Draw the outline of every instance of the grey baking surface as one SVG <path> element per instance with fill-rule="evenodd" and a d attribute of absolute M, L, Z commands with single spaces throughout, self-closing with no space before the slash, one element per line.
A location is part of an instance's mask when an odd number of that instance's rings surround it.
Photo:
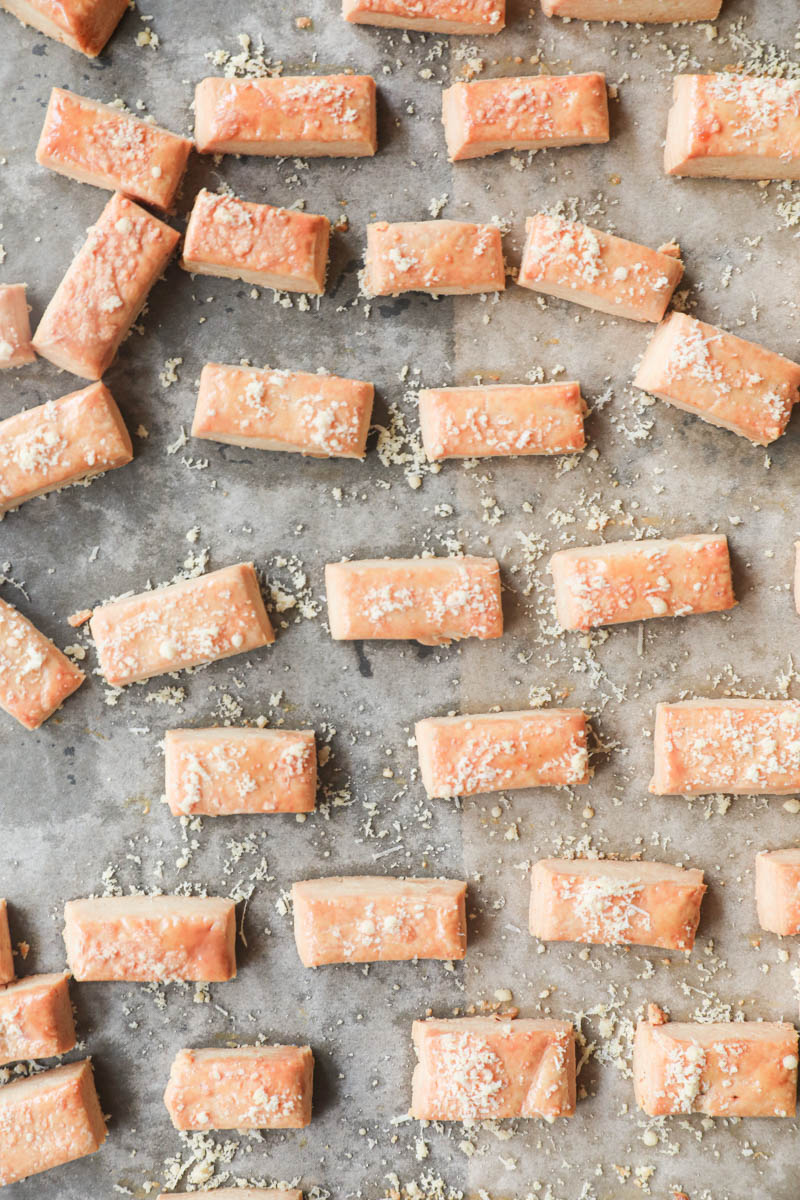
<path fill-rule="evenodd" d="M 464 550 L 498 555 L 504 571 L 508 633 L 502 641 L 434 651 L 403 644 L 333 645 L 323 622 L 289 609 L 273 649 L 125 692 L 112 707 L 96 675 L 36 734 L 0 721 L 2 893 L 10 898 L 14 940 L 31 943 L 24 971 L 60 968 L 63 901 L 107 888 L 198 889 L 249 897 L 237 981 L 210 988 L 210 1003 L 194 1003 L 194 988 L 72 985 L 81 1039 L 93 1058 L 111 1135 L 100 1155 L 11 1187 L 8 1196 L 44 1200 L 156 1195 L 175 1173 L 176 1155 L 188 1166 L 176 1191 L 206 1183 L 205 1145 L 223 1148 L 207 1186 L 243 1179 L 296 1180 L 341 1195 L 381 1196 L 393 1171 L 402 1183 L 559 1200 L 611 1200 L 686 1188 L 692 1199 L 798 1195 L 795 1122 L 649 1122 L 636 1112 L 623 1061 L 632 1018 L 651 999 L 683 1018 L 733 1008 L 752 1018 L 796 1018 L 792 961 L 780 962 L 777 938 L 759 937 L 751 891 L 754 850 L 796 842 L 800 821 L 777 800 L 694 801 L 648 797 L 653 703 L 684 694 L 797 694 L 790 672 L 798 626 L 789 589 L 796 518 L 798 424 L 768 453 L 629 391 L 629 378 L 651 331 L 509 287 L 498 303 L 418 297 L 355 304 L 366 220 L 426 218 L 430 200 L 447 196 L 442 216 L 506 221 L 508 258 L 516 260 L 527 213 L 562 202 L 584 219 L 654 245 L 680 238 L 693 312 L 797 358 L 796 228 L 783 228 L 778 186 L 664 179 L 659 162 L 672 72 L 757 62 L 759 38 L 790 55 L 798 32 L 795 0 L 727 0 L 715 40 L 703 28 L 628 29 L 547 22 L 528 0 L 511 2 L 509 28 L 495 40 L 424 38 L 345 26 L 335 0 L 172 4 L 155 0 L 144 9 L 162 43 L 155 51 L 134 41 L 145 25 L 132 10 L 95 64 L 1 16 L 0 239 L 6 250 L 0 281 L 26 281 L 36 321 L 107 195 L 37 168 L 33 152 L 51 85 L 144 107 L 170 129 L 190 132 L 193 84 L 214 68 L 205 52 L 239 49 L 237 34 L 263 35 L 266 56 L 301 74 L 350 68 L 375 74 L 381 92 L 380 154 L 372 161 L 193 160 L 180 209 L 185 213 L 197 188 L 223 180 L 245 197 L 349 216 L 350 232 L 335 234 L 327 295 L 306 313 L 233 281 L 190 278 L 173 263 L 107 378 L 135 437 L 135 463 L 92 484 L 27 506 L 0 524 L 3 593 L 62 646 L 89 641 L 66 625 L 67 614 L 112 595 L 173 577 L 190 555 L 208 548 L 210 568 L 251 557 L 276 587 L 295 592 L 300 569 L 319 603 L 324 562 L 342 556 Z M 192 413 L 202 362 L 244 358 L 278 367 L 327 370 L 376 382 L 380 424 L 393 403 L 417 426 L 400 374 L 434 385 L 472 382 L 476 373 L 516 382 L 537 368 L 579 379 L 596 408 L 587 425 L 594 451 L 569 464 L 535 459 L 447 465 L 411 490 L 400 464 L 380 464 L 373 443 L 366 464 L 309 461 L 193 442 L 168 454 Z M 493 998 L 504 987 L 524 1015 L 584 1016 L 581 1028 L 597 1049 L 580 1076 L 585 1095 L 573 1121 L 478 1130 L 424 1129 L 405 1121 L 412 1066 L 410 1021 Z M 718 528 L 730 533 L 740 605 L 732 614 L 620 628 L 590 639 L 555 637 L 545 563 L 552 548 L 653 530 L 673 534 Z M 304 875 L 369 871 L 463 875 L 471 881 L 472 938 L 466 964 L 303 970 L 280 895 Z M 689 961 L 656 953 L 551 945 L 541 955 L 526 932 L 527 864 L 542 855 L 590 849 L 701 865 L 710 883 L 697 948 Z M 602 744 L 592 785 L 573 794 L 545 791 L 428 805 L 414 773 L 413 720 L 439 712 L 525 707 L 534 688 L 588 708 Z M 184 830 L 162 804 L 161 735 L 170 727 L 259 717 L 316 728 L 333 752 L 322 774 L 326 807 L 303 823 L 284 817 L 218 820 Z M 464 70 L 466 46 L 491 75 L 527 71 L 603 70 L 618 87 L 610 145 L 447 166 L 438 114 L 441 85 Z M 314 1123 L 303 1132 L 202 1140 L 198 1155 L 171 1128 L 160 1097 L 178 1047 L 258 1038 L 311 1041 L 317 1060 Z M 0 416 L 65 393 L 80 384 L 43 362 L 0 379 Z M 178 380 L 165 390 L 158 377 L 167 358 L 182 357 Z"/>

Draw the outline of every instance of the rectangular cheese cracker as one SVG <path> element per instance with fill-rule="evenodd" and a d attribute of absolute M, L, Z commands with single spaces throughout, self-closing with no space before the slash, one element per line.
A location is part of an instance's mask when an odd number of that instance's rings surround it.
<path fill-rule="evenodd" d="M 314 811 L 317 775 L 317 757 L 313 730 L 258 729 L 225 727 L 221 728 L 168 730 L 165 736 L 166 797 L 172 814 L 217 816 L 254 813 Z"/>
<path fill-rule="evenodd" d="M 666 172 L 670 175 L 761 180 L 800 178 L 800 80 L 722 72 L 717 74 L 677 75 L 673 82 L 673 104 L 668 116 L 664 163 Z"/>
<path fill-rule="evenodd" d="M 196 196 L 186 229 L 181 266 L 191 273 L 238 279 L 269 288 L 315 294 L 324 293 L 330 229 L 327 217 L 245 201 L 226 194 L 216 194 L 203 189 Z"/>
<path fill-rule="evenodd" d="M 466 883 L 443 879 L 399 879 L 371 876 L 321 878 L 293 883 L 292 891 L 295 941 L 301 961 L 306 968 L 335 963 L 364 963 L 421 959 L 457 960 L 465 957 L 467 936 L 465 905 Z"/>
<path fill-rule="evenodd" d="M 456 161 L 494 154 L 504 150 L 535 151 L 540 149 L 608 142 L 610 134 L 605 75 L 594 73 L 559 76 L 542 75 L 457 82 L 443 91 L 443 120 L 449 157 Z"/>
<path fill-rule="evenodd" d="M 413 1073 L 411 1114 L 415 1119 L 433 1121 L 476 1121 L 520 1117 L 524 1118 L 543 1117 L 549 1121 L 557 1117 L 574 1115 L 576 1099 L 575 1035 L 572 1025 L 563 1021 L 474 1017 L 420 1020 L 413 1022 L 412 1035 L 418 1061 Z"/>
<path fill-rule="evenodd" d="M 96 1152 L 105 1140 L 106 1128 L 96 1091 L 90 1060 L 86 1059 L 8 1083 L 0 1088 L 0 1187 L 64 1164 Z"/>
<path fill-rule="evenodd" d="M 657 322 L 662 319 L 683 273 L 679 247 L 673 243 L 656 250 L 579 223 L 542 213 L 526 220 L 527 237 L 517 283 L 533 291 L 576 303 L 608 314 L 642 322 Z"/>
<path fill-rule="evenodd" d="M 101 671 L 110 684 L 119 687 L 155 676 L 222 659 L 271 644 L 274 640 L 274 632 L 265 608 L 254 566 L 250 563 L 240 563 L 194 578 L 108 603 L 95 609 L 89 626 L 97 648 Z"/>
<path fill-rule="evenodd" d="M 384 296 L 419 291 L 437 295 L 462 295 L 494 292 L 505 289 L 505 270 L 500 232 L 497 226 L 445 220 L 394 223 L 376 222 L 367 226 L 367 245 L 363 286 L 366 296 Z"/>
<path fill-rule="evenodd" d="M 608 21 L 623 21 L 629 23 L 669 23 L 683 21 L 713 21 L 720 13 L 722 0 L 541 0 L 544 15 L 570 19 Z"/>
<path fill-rule="evenodd" d="M 127 464 L 133 457 L 131 440 L 115 401 L 106 387 L 100 382 L 0 421 L 0 514 L 15 509 L 24 502 Z"/>
<path fill-rule="evenodd" d="M 503 621 L 499 567 L 495 558 L 464 557 L 350 561 L 328 564 L 325 573 L 329 624 L 332 637 L 337 640 L 370 639 L 414 639 L 427 645 L 441 645 L 467 637 L 490 639 L 502 636 Z"/>
<path fill-rule="evenodd" d="M 255 449 L 292 452 L 319 458 L 333 457 L 364 458 L 371 418 L 374 394 L 373 384 L 330 375 L 208 363 L 203 367 L 191 436 Z"/>
<path fill-rule="evenodd" d="M 702 870 L 681 868 L 658 862 L 552 858 L 537 861 L 532 870 L 529 928 L 532 935 L 545 940 L 611 945 L 629 944 L 679 950 L 692 950 L 699 921 L 701 902 L 706 891 Z"/>
<path fill-rule="evenodd" d="M 652 793 L 689 795 L 717 793 L 780 795 L 800 791 L 800 702 L 793 700 L 730 699 L 695 699 L 673 703 L 659 703 L 656 707 L 654 742 L 654 772 L 649 789 Z"/>
<path fill-rule="evenodd" d="M 798 1035 L 792 1024 L 755 1021 L 707 1023 L 681 1023 L 659 1020 L 640 1021 L 635 1032 L 633 1059 L 634 1086 L 637 1104 L 650 1116 L 702 1113 L 712 1117 L 794 1117 L 796 1108 Z"/>
<path fill-rule="evenodd" d="M 314 1059 L 309 1046 L 274 1045 L 270 1046 L 246 1046 L 235 1049 L 182 1049 L 173 1061 L 164 1100 L 174 1127 L 179 1130 L 276 1129 L 304 1128 L 311 1122 L 312 1088 Z"/>
<path fill-rule="evenodd" d="M 69 901 L 64 908 L 65 926 L 63 932 L 69 968 L 77 981 L 148 981 L 167 982 L 179 980 L 206 982 L 226 981 L 236 976 L 235 945 L 236 927 L 234 901 L 222 898 L 163 895 L 126 895 Z"/>
<path fill-rule="evenodd" d="M 634 384 L 680 409 L 697 415 L 711 424 L 727 429 L 759 445 L 767 445 L 785 433 L 794 405 L 800 397 L 800 365 L 753 343 L 682 313 L 673 312 L 657 328 L 639 365 Z"/>
<path fill-rule="evenodd" d="M 506 0 L 342 0 L 343 17 L 349 22 L 445 34 L 481 35 L 498 33 L 504 28 Z"/>
<path fill-rule="evenodd" d="M 195 139 L 200 153 L 229 153 L 266 156 L 339 157 L 372 156 L 377 148 L 375 80 L 370 76 L 340 74 L 327 76 L 290 76 L 247 78 L 205 78 L 197 85 L 195 93 Z"/>
<path fill-rule="evenodd" d="M 165 210 L 171 208 L 185 171 L 192 142 L 120 109 L 60 88 L 53 88 L 36 152 L 36 159 L 39 164 L 74 180 L 121 193 L 135 200 Z"/>
<path fill-rule="evenodd" d="M 432 389 L 420 389 L 418 396 L 421 435 L 427 458 L 432 461 L 454 458 L 566 454 L 581 451 L 585 445 L 584 418 L 586 408 L 578 382 L 556 384 L 476 386 Z"/>
<path fill-rule="evenodd" d="M 584 630 L 599 626 L 656 617 L 679 616 L 728 610 L 735 605 L 727 538 L 723 535 L 700 534 L 671 539 L 634 540 L 558 551 L 550 559 L 550 570 L 554 583 L 557 617 L 563 628 Z"/>
<path fill-rule="evenodd" d="M 151 288 L 164 270 L 179 240 L 179 233 L 119 193 L 115 193 L 107 203 L 97 222 L 89 228 L 86 240 L 70 266 L 45 311 L 33 337 L 36 352 L 59 367 L 90 380 L 99 380 L 115 358 L 118 348 L 144 305 Z"/>
<path fill-rule="evenodd" d="M 579 709 L 541 709 L 533 711 L 505 712 L 424 719 L 416 724 L 415 731 L 422 780 L 429 797 L 447 798 L 539 786 L 568 786 L 586 783 L 589 778 L 586 715 Z"/>

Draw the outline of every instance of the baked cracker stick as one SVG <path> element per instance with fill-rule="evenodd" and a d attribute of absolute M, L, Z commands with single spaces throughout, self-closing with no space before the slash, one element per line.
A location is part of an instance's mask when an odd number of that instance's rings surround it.
<path fill-rule="evenodd" d="M 657 704 L 654 739 L 654 773 L 649 789 L 652 793 L 690 795 L 716 793 L 780 795 L 800 791 L 800 702 L 753 699 L 694 700 Z"/>
<path fill-rule="evenodd" d="M 185 171 L 192 141 L 119 109 L 60 88 L 53 88 L 36 152 L 37 163 L 74 180 L 121 193 L 135 200 L 165 210 L 170 209 Z"/>
<path fill-rule="evenodd" d="M 505 289 L 505 269 L 499 228 L 489 224 L 476 224 L 446 220 L 395 223 L 379 222 L 367 225 L 367 245 L 363 289 L 367 296 L 383 296 L 420 291 L 435 295 L 461 295 L 493 292 Z"/>
<path fill-rule="evenodd" d="M 454 1019 L 414 1021 L 411 1032 L 418 1061 L 413 1073 L 411 1114 L 415 1119 L 437 1121 L 470 1121 L 522 1117 L 544 1117 L 548 1122 L 558 1117 L 574 1115 L 576 1100 L 575 1038 L 573 1026 L 568 1021 L 471 1017 Z"/>
<path fill-rule="evenodd" d="M 96 57 L 104 47 L 129 5 L 127 0 L 0 0 L 0 8 L 5 9 L 27 25 L 89 57 Z"/>
<path fill-rule="evenodd" d="M 0 989 L 0 1065 L 17 1061 L 60 1056 L 73 1049 L 77 1042 L 68 985 L 69 973 L 31 975 Z"/>
<path fill-rule="evenodd" d="M 116 403 L 106 387 L 100 382 L 0 421 L 0 514 L 15 509 L 25 502 L 127 464 L 133 457 L 131 441 Z"/>
<path fill-rule="evenodd" d="M 499 567 L 495 558 L 465 557 L 399 560 L 381 559 L 341 562 L 327 565 L 325 573 L 330 631 L 334 640 L 383 639 L 414 639 L 427 645 L 442 645 L 467 637 L 490 639 L 502 636 L 503 624 Z"/>
<path fill-rule="evenodd" d="M 794 405 L 800 397 L 800 365 L 750 342 L 682 313 L 673 312 L 656 329 L 638 368 L 634 384 L 680 409 L 697 415 L 711 424 L 727 429 L 759 445 L 767 445 L 785 433 Z"/>
<path fill-rule="evenodd" d="M 338 963 L 362 963 L 424 959 L 458 960 L 465 957 L 467 936 L 465 905 L 466 883 L 444 879 L 398 879 L 373 876 L 350 877 L 331 877 L 295 882 L 292 888 L 295 939 L 301 962 L 307 967 Z"/>
<path fill-rule="evenodd" d="M 526 455 L 549 455 L 575 453 L 585 447 L 584 418 L 587 409 L 577 382 L 556 384 L 476 386 L 457 388 L 421 389 L 418 395 L 421 434 L 428 461 L 456 458 Z"/>
<path fill-rule="evenodd" d="M 517 283 L 539 293 L 576 303 L 608 314 L 642 322 L 660 322 L 683 273 L 679 247 L 673 243 L 655 250 L 579 223 L 541 213 L 526 220 L 527 237 Z"/>
<path fill-rule="evenodd" d="M 1 284 L 0 289 L 0 369 L 17 367 L 35 361 L 36 355 L 32 346 L 29 313 L 26 297 L 26 284 Z"/>
<path fill-rule="evenodd" d="M 724 535 L 700 534 L 678 538 L 631 541 L 557 551 L 550 560 L 550 571 L 553 577 L 558 620 L 565 629 L 588 629 L 598 626 L 655 617 L 678 616 L 728 610 L 735 605 L 727 540 Z"/>
<path fill-rule="evenodd" d="M 445 798 L 539 786 L 567 786 L 585 783 L 589 780 L 586 715 L 579 709 L 541 709 L 533 711 L 505 712 L 424 719 L 416 724 L 415 731 L 422 780 L 428 797 Z"/>
<path fill-rule="evenodd" d="M 274 643 L 274 632 L 265 609 L 253 563 L 240 563 L 198 577 L 111 602 L 94 609 L 90 627 L 97 648 L 101 671 L 109 683 L 118 687 L 159 675 L 222 659 Z"/>
<path fill-rule="evenodd" d="M 106 1128 L 96 1091 L 90 1060 L 87 1059 L 13 1081 L 0 1088 L 0 1187 L 95 1153 L 105 1141 Z"/>
<path fill-rule="evenodd" d="M 769 851 L 762 851 L 756 855 L 756 871 L 755 888 L 759 923 L 763 929 L 784 936 L 791 936 L 800 933 L 800 848 L 793 847 Z"/>
<path fill-rule="evenodd" d="M 349 22 L 437 33 L 477 35 L 498 33 L 504 28 L 506 0 L 342 0 L 342 14 Z"/>
<path fill-rule="evenodd" d="M 29 730 L 34 730 L 50 717 L 73 692 L 84 682 L 85 676 L 52 642 L 41 633 L 17 609 L 0 599 L 0 706 Z"/>
<path fill-rule="evenodd" d="M 706 891 L 702 871 L 653 862 L 586 859 L 542 859 L 533 866 L 529 922 L 530 933 L 543 940 L 564 941 L 611 945 L 630 944 L 680 950 L 692 950 L 699 921 L 701 902 Z"/>
<path fill-rule="evenodd" d="M 256 449 L 293 452 L 318 458 L 334 457 L 361 458 L 365 456 L 375 389 L 371 383 L 325 375 L 208 363 L 203 367 L 191 436 Z"/>
<path fill-rule="evenodd" d="M 311 1122 L 312 1088 L 314 1059 L 309 1046 L 274 1045 L 270 1046 L 246 1046 L 235 1049 L 214 1049 L 180 1050 L 173 1062 L 164 1100 L 175 1129 L 185 1130 L 303 1128 Z"/>
<path fill-rule="evenodd" d="M 668 116 L 664 163 L 666 172 L 670 175 L 760 180 L 800 178 L 800 81 L 764 76 L 724 73 L 676 76 L 673 83 L 673 104 Z"/>
<path fill-rule="evenodd" d="M 165 736 L 165 787 L 167 800 L 172 814 L 217 816 L 253 813 L 313 811 L 315 806 L 317 763 L 314 732 L 310 730 L 223 728 L 168 730 Z"/>
<path fill-rule="evenodd" d="M 324 293 L 330 229 L 327 217 L 244 201 L 232 196 L 212 193 L 204 189 L 196 195 L 186 232 L 181 266 L 191 273 L 238 279 L 269 288 L 315 294 Z"/>
<path fill-rule="evenodd" d="M 337 157 L 373 156 L 377 149 L 375 80 L 369 75 L 340 75 L 331 76 L 275 77 L 239 79 L 209 77 L 200 81 L 195 90 L 195 139 L 200 153 L 229 153 L 268 156 Z"/>
<path fill-rule="evenodd" d="M 494 154 L 504 150 L 534 151 L 540 149 L 608 142 L 610 135 L 605 75 L 597 72 L 562 76 L 547 75 L 458 82 L 443 91 L 443 121 L 449 157 L 456 161 Z"/>
<path fill-rule="evenodd" d="M 178 980 L 209 982 L 230 980 L 236 976 L 235 944 L 235 903 L 231 900 L 214 897 L 194 897 L 163 895 L 126 895 L 74 900 L 65 904 L 63 933 L 70 970 L 77 981 L 151 981 L 166 982 Z"/>
<path fill-rule="evenodd" d="M 669 23 L 683 21 L 699 21 L 714 20 L 719 14 L 723 0 L 541 0 L 543 14 L 551 16 L 584 20 Z"/>
<path fill-rule="evenodd" d="M 165 268 L 179 240 L 178 232 L 120 194 L 115 192 L 97 221 L 89 230 L 87 239 L 70 266 L 45 311 L 33 337 L 33 345 L 38 354 L 60 367 L 89 380 L 99 380 L 112 362 L 122 341 L 144 305 L 150 290 Z"/>
<path fill-rule="evenodd" d="M 798 1034 L 791 1024 L 750 1021 L 723 1023 L 680 1023 L 668 1021 L 657 1007 L 651 1004 L 647 1020 L 639 1023 L 635 1033 L 633 1059 L 634 1085 L 637 1104 L 650 1116 L 702 1113 L 714 1117 L 794 1117 L 796 1108 Z"/>

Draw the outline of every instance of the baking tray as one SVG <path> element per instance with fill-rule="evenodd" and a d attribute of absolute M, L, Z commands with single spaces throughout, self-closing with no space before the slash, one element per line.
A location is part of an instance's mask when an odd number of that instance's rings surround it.
<path fill-rule="evenodd" d="M 546 21 L 531 0 L 510 0 L 508 29 L 494 39 L 444 38 L 346 26 L 335 1 L 153 3 L 127 14 L 100 60 L 90 62 L 0 14 L 0 73 L 5 103 L 0 135 L 0 281 L 27 281 L 35 322 L 107 196 L 36 167 L 33 155 L 51 85 L 126 104 L 188 134 L 194 83 L 226 69 L 374 73 L 379 85 L 380 153 L 372 160 L 193 159 L 175 222 L 181 224 L 200 185 L 349 220 L 334 236 L 327 295 L 306 305 L 238 282 L 188 276 L 173 263 L 106 378 L 134 435 L 135 462 L 92 483 L 28 505 L 0 523 L 1 592 L 60 644 L 85 647 L 89 682 L 36 734 L 0 723 L 4 857 L 0 893 L 9 897 L 14 941 L 30 944 L 24 972 L 62 967 L 62 904 L 71 897 L 120 889 L 200 890 L 242 897 L 238 979 L 211 988 L 73 984 L 82 1052 L 92 1054 L 111 1136 L 99 1155 L 11 1187 L 9 1197 L 69 1200 L 212 1188 L 238 1180 L 296 1181 L 337 1197 L 377 1197 L 399 1188 L 414 1198 L 485 1192 L 550 1200 L 617 1200 L 684 1187 L 692 1200 L 798 1196 L 796 1122 L 650 1121 L 634 1107 L 629 1065 L 631 1025 L 647 1001 L 663 1003 L 675 1017 L 796 1018 L 795 945 L 759 933 L 752 896 L 754 852 L 800 839 L 800 817 L 780 799 L 648 798 L 654 703 L 686 694 L 798 695 L 792 657 L 798 628 L 789 587 L 799 479 L 797 426 L 766 452 L 630 390 L 630 380 L 651 329 L 510 288 L 496 299 L 407 297 L 366 302 L 357 291 L 367 221 L 442 217 L 501 221 L 509 262 L 518 262 L 525 215 L 548 206 L 655 246 L 677 237 L 688 268 L 681 301 L 695 314 L 796 358 L 799 194 L 788 185 L 666 179 L 659 164 L 673 73 L 733 66 L 796 72 L 797 9 L 793 0 L 728 0 L 713 26 L 632 28 Z M 496 1006 L 576 1020 L 586 1041 L 578 1114 L 570 1122 L 430 1127 L 409 1120 L 412 1019 Z M 244 559 L 255 560 L 271 593 L 280 637 L 271 649 L 115 694 L 103 684 L 87 634 L 69 629 L 66 615 L 122 592 Z M 466 965 L 397 964 L 305 971 L 296 957 L 286 896 L 294 878 L 337 872 L 436 873 L 470 880 L 471 939 Z M 697 947 L 691 956 L 537 943 L 526 934 L 527 865 L 542 855 L 595 852 L 654 857 L 703 867 L 709 884 Z M 460 551 L 498 556 L 506 588 L 507 635 L 499 642 L 430 650 L 410 644 L 332 644 L 325 626 L 323 564 L 339 557 Z M 599 540 L 718 529 L 730 534 L 739 606 L 732 613 L 559 637 L 545 564 L 552 549 Z M 366 462 L 314 461 L 187 440 L 201 364 L 210 359 L 333 372 L 376 382 L 376 425 Z M 413 721 L 432 714 L 552 702 L 585 706 L 596 730 L 593 783 L 583 788 L 427 803 L 416 770 Z M 165 729 L 258 719 L 314 728 L 328 748 L 319 811 L 302 822 L 282 816 L 178 822 L 161 802 Z M 589 450 L 575 460 L 495 460 L 428 471 L 420 461 L 414 388 L 476 380 L 579 379 L 592 407 Z M 439 116 L 441 87 L 456 78 L 599 69 L 614 87 L 611 144 L 447 165 Z M 314 1123 L 304 1132 L 178 1136 L 160 1099 L 177 1048 L 258 1039 L 311 1042 L 317 1059 Z M 76 380 L 41 361 L 0 381 L 0 416 L 73 390 Z"/>

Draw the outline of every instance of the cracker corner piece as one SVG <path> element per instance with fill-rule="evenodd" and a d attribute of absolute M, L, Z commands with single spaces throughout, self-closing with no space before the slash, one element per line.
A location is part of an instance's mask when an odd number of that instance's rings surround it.
<path fill-rule="evenodd" d="M 102 605 L 94 609 L 89 627 L 97 647 L 101 671 L 110 685 L 119 687 L 155 676 L 222 659 L 272 644 L 275 635 L 264 604 L 253 563 L 240 563 L 200 576 Z"/>
<path fill-rule="evenodd" d="M 547 1120 L 574 1115 L 576 1103 L 575 1032 L 571 1023 L 554 1020 L 469 1017 L 465 1018 L 416 1020 L 412 1027 L 412 1038 L 418 1061 L 413 1073 L 411 1115 L 416 1119 L 436 1121 L 465 1121 L 543 1117 Z"/>
<path fill-rule="evenodd" d="M 179 1051 L 172 1063 L 164 1101 L 174 1127 L 181 1130 L 274 1129 L 303 1128 L 311 1123 L 314 1058 L 309 1045 L 268 1045 L 264 1046 L 244 1046 L 232 1049 L 186 1049 Z"/>
<path fill-rule="evenodd" d="M 669 1021 L 654 1005 L 645 1020 L 640 1021 L 635 1032 L 633 1058 L 634 1090 L 637 1104 L 650 1116 L 701 1114 L 713 1117 L 794 1117 L 796 1109 L 798 1033 L 791 1024 L 754 1021 L 707 1023 L 681 1023 Z M 735 1087 L 730 1087 L 733 1063 Z"/>
<path fill-rule="evenodd" d="M 18 367 L 35 361 L 36 354 L 32 346 L 29 311 L 27 301 L 25 284 L 0 284 L 0 369 Z"/>
<path fill-rule="evenodd" d="M 18 18 L 22 23 L 91 58 L 96 57 L 102 50 L 129 6 L 128 0 L 59 0 L 58 4 L 50 0 L 0 0 L 0 6 Z"/>
<path fill-rule="evenodd" d="M 118 192 L 109 200 L 68 269 L 44 312 L 32 340 L 35 351 L 58 367 L 92 381 L 99 380 L 115 358 L 118 348 L 143 306 L 152 287 L 165 268 L 180 238 L 179 232 Z"/>
<path fill-rule="evenodd" d="M 541 0 L 543 14 L 547 16 L 585 20 L 616 21 L 631 23 L 668 23 L 717 19 L 723 0 Z"/>
<path fill-rule="evenodd" d="M 96 1152 L 104 1142 L 107 1132 L 95 1085 L 90 1058 L 16 1080 L 0 1088 L 0 1186 L 4 1186 Z"/>
<path fill-rule="evenodd" d="M 29 730 L 35 730 L 46 721 L 85 680 L 85 674 L 13 606 L 0 598 L 0 706 Z"/>
<path fill-rule="evenodd" d="M 675 176 L 756 180 L 775 179 L 800 180 L 800 84 L 797 80 L 724 72 L 714 74 L 676 75 L 673 85 L 673 103 L 668 116 L 663 166 L 667 174 Z"/>
<path fill-rule="evenodd" d="M 505 26 L 506 12 L 506 0 L 342 0 L 342 15 L 348 22 L 444 34 L 482 35 L 499 33 Z"/>

